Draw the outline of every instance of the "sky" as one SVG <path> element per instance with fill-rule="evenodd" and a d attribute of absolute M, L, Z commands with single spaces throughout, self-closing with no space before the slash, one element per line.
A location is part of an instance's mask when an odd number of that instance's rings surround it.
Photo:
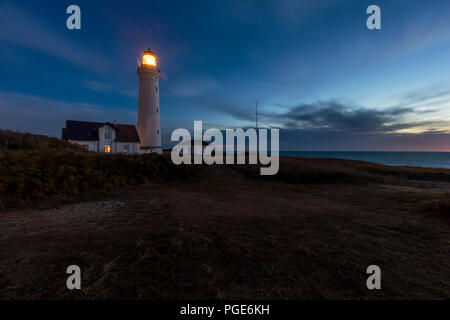
<path fill-rule="evenodd" d="M 259 126 L 263 128 L 280 128 L 280 150 L 319 151 L 450 151 L 450 1 L 325 0 L 185 1 L 101 1 L 24 1 L 0 0 L 0 128 L 32 132 L 59 137 L 66 120 L 107 121 L 136 124 L 139 80 L 136 71 L 136 60 L 149 46 L 157 56 L 161 70 L 160 89 L 161 123 L 164 147 L 170 145 L 170 133 L 177 128 L 193 129 L 193 120 L 202 120 L 204 128 L 246 128 L 255 126 L 255 102 L 259 104 Z M 81 30 L 67 30 L 67 7 L 73 3 L 81 7 Z M 381 30 L 370 30 L 366 27 L 367 7 L 374 4 L 381 8 Z"/>

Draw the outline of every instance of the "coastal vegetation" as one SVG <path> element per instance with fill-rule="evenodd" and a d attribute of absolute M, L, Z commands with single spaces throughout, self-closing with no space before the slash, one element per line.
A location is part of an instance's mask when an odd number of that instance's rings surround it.
<path fill-rule="evenodd" d="M 110 188 L 131 185 L 154 183 L 165 183 L 173 181 L 192 179 L 199 175 L 202 170 L 201 166 L 173 165 L 169 157 L 150 154 L 142 155 L 102 154 L 88 152 L 76 145 L 54 138 L 26 133 L 19 133 L 7 131 L 0 131 L 0 208 L 17 207 L 27 203 L 34 203 L 46 200 L 50 197 L 60 194 L 66 194 L 72 196 L 85 192 L 93 192 Z"/>
<path fill-rule="evenodd" d="M 450 181 L 450 170 L 385 166 L 363 162 L 334 159 L 310 159 L 282 157 L 278 175 L 262 177 L 257 166 L 213 166 L 206 170 L 201 166 L 173 166 L 168 156 L 133 156 L 96 154 L 37 137 L 29 137 L 11 147 L 11 143 L 0 152 L 0 180 L 3 209 L 0 213 L 0 299 L 248 299 L 448 299 L 450 295 L 448 276 L 450 272 Z M 81 270 L 81 290 L 66 290 L 67 266 L 77 264 Z M 381 290 L 368 290 L 366 268 L 371 265 L 378 265 L 382 271 Z M 40 148 L 34 148 L 36 141 L 40 141 Z"/>

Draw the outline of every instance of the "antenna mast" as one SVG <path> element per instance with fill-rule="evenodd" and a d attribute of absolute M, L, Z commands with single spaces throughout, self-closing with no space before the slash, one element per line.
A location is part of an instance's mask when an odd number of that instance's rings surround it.
<path fill-rule="evenodd" d="M 256 110 L 255 114 L 256 118 L 256 131 L 258 128 L 258 100 L 256 100 Z"/>

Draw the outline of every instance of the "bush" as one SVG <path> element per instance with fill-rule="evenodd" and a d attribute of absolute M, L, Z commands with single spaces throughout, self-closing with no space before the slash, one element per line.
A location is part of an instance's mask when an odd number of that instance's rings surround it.
<path fill-rule="evenodd" d="M 80 146 L 72 144 L 66 141 L 61 140 L 56 138 L 52 138 L 47 136 L 28 133 L 23 133 L 6 130 L 0 130 L 0 150 L 35 150 L 46 149 L 83 150 Z"/>
<path fill-rule="evenodd" d="M 51 195 L 64 193 L 75 194 L 90 190 L 94 190 L 153 182 L 157 183 L 191 179 L 199 175 L 203 168 L 202 166 L 196 166 L 174 165 L 168 156 L 147 154 L 143 155 L 100 154 L 81 151 L 74 151 L 67 149 L 48 149 L 26 151 L 22 150 L 12 151 L 0 151 L 0 207 L 15 207 L 24 200 L 44 199 Z"/>

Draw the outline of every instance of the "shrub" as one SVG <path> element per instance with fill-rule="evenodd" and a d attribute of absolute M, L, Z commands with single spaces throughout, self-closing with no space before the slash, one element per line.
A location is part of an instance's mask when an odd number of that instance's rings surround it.
<path fill-rule="evenodd" d="M 47 149 L 27 151 L 21 150 L 0 152 L 0 207 L 13 207 L 25 200 L 31 200 L 42 199 L 55 194 L 65 193 L 76 194 L 81 192 L 150 182 L 163 183 L 178 180 L 186 180 L 198 176 L 202 170 L 203 166 L 175 166 L 167 156 L 149 154 L 143 155 L 98 154 L 66 149 Z"/>
<path fill-rule="evenodd" d="M 27 133 L 14 132 L 9 130 L 0 130 L 0 150 L 28 150 L 51 149 L 56 149 L 83 150 L 80 146 L 72 144 L 66 141 L 42 135 Z"/>

